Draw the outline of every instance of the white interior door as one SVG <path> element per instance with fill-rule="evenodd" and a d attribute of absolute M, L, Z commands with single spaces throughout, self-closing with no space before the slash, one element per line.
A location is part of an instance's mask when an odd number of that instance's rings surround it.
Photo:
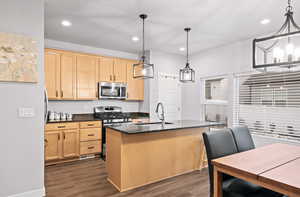
<path fill-rule="evenodd" d="M 158 101 L 163 103 L 165 110 L 165 117 L 166 121 L 170 122 L 178 120 L 181 120 L 181 84 L 178 77 L 179 76 L 168 74 L 159 73 L 159 79 L 158 90 L 159 88 L 158 96 L 159 100 Z"/>

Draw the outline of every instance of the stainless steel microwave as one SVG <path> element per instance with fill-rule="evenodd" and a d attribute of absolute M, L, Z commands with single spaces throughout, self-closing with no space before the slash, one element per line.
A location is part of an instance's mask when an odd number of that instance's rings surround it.
<path fill-rule="evenodd" d="M 123 83 L 119 83 L 103 82 L 99 82 L 98 86 L 99 88 L 99 98 L 102 99 L 126 99 L 127 91 L 127 85 Z"/>

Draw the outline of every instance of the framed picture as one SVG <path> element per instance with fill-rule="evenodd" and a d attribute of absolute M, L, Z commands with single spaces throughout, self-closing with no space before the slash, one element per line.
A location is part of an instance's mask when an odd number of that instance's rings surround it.
<path fill-rule="evenodd" d="M 36 41 L 26 36 L 13 34 L 5 33 L 0 32 L 0 81 L 13 82 L 26 82 L 35 83 L 38 81 L 37 76 L 38 76 L 37 71 L 37 46 Z"/>

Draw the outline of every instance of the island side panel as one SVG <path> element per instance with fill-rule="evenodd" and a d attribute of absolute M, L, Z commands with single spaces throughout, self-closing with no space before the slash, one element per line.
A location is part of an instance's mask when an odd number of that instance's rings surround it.
<path fill-rule="evenodd" d="M 122 140 L 122 136 L 120 132 L 107 128 L 106 137 L 106 168 L 108 175 L 108 181 L 114 185 L 120 192 L 121 190 L 121 156 Z"/>
<path fill-rule="evenodd" d="M 174 176 L 201 169 L 201 153 L 203 152 L 202 133 L 208 128 L 193 128 L 191 129 L 183 129 L 168 131 L 156 132 L 141 134 L 130 134 L 130 135 L 122 133 L 122 145 L 121 178 L 121 191 L 124 191 L 138 187 Z"/>

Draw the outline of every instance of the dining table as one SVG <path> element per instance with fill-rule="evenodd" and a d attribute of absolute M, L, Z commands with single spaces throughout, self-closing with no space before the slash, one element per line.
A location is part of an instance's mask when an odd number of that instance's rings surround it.
<path fill-rule="evenodd" d="M 277 143 L 275 144 L 268 145 L 247 151 L 227 156 L 212 160 L 212 163 L 214 167 L 214 197 L 222 197 L 223 194 L 222 189 L 222 180 L 223 174 L 227 174 L 263 187 L 290 197 L 300 197 L 300 146 L 288 144 Z"/>

